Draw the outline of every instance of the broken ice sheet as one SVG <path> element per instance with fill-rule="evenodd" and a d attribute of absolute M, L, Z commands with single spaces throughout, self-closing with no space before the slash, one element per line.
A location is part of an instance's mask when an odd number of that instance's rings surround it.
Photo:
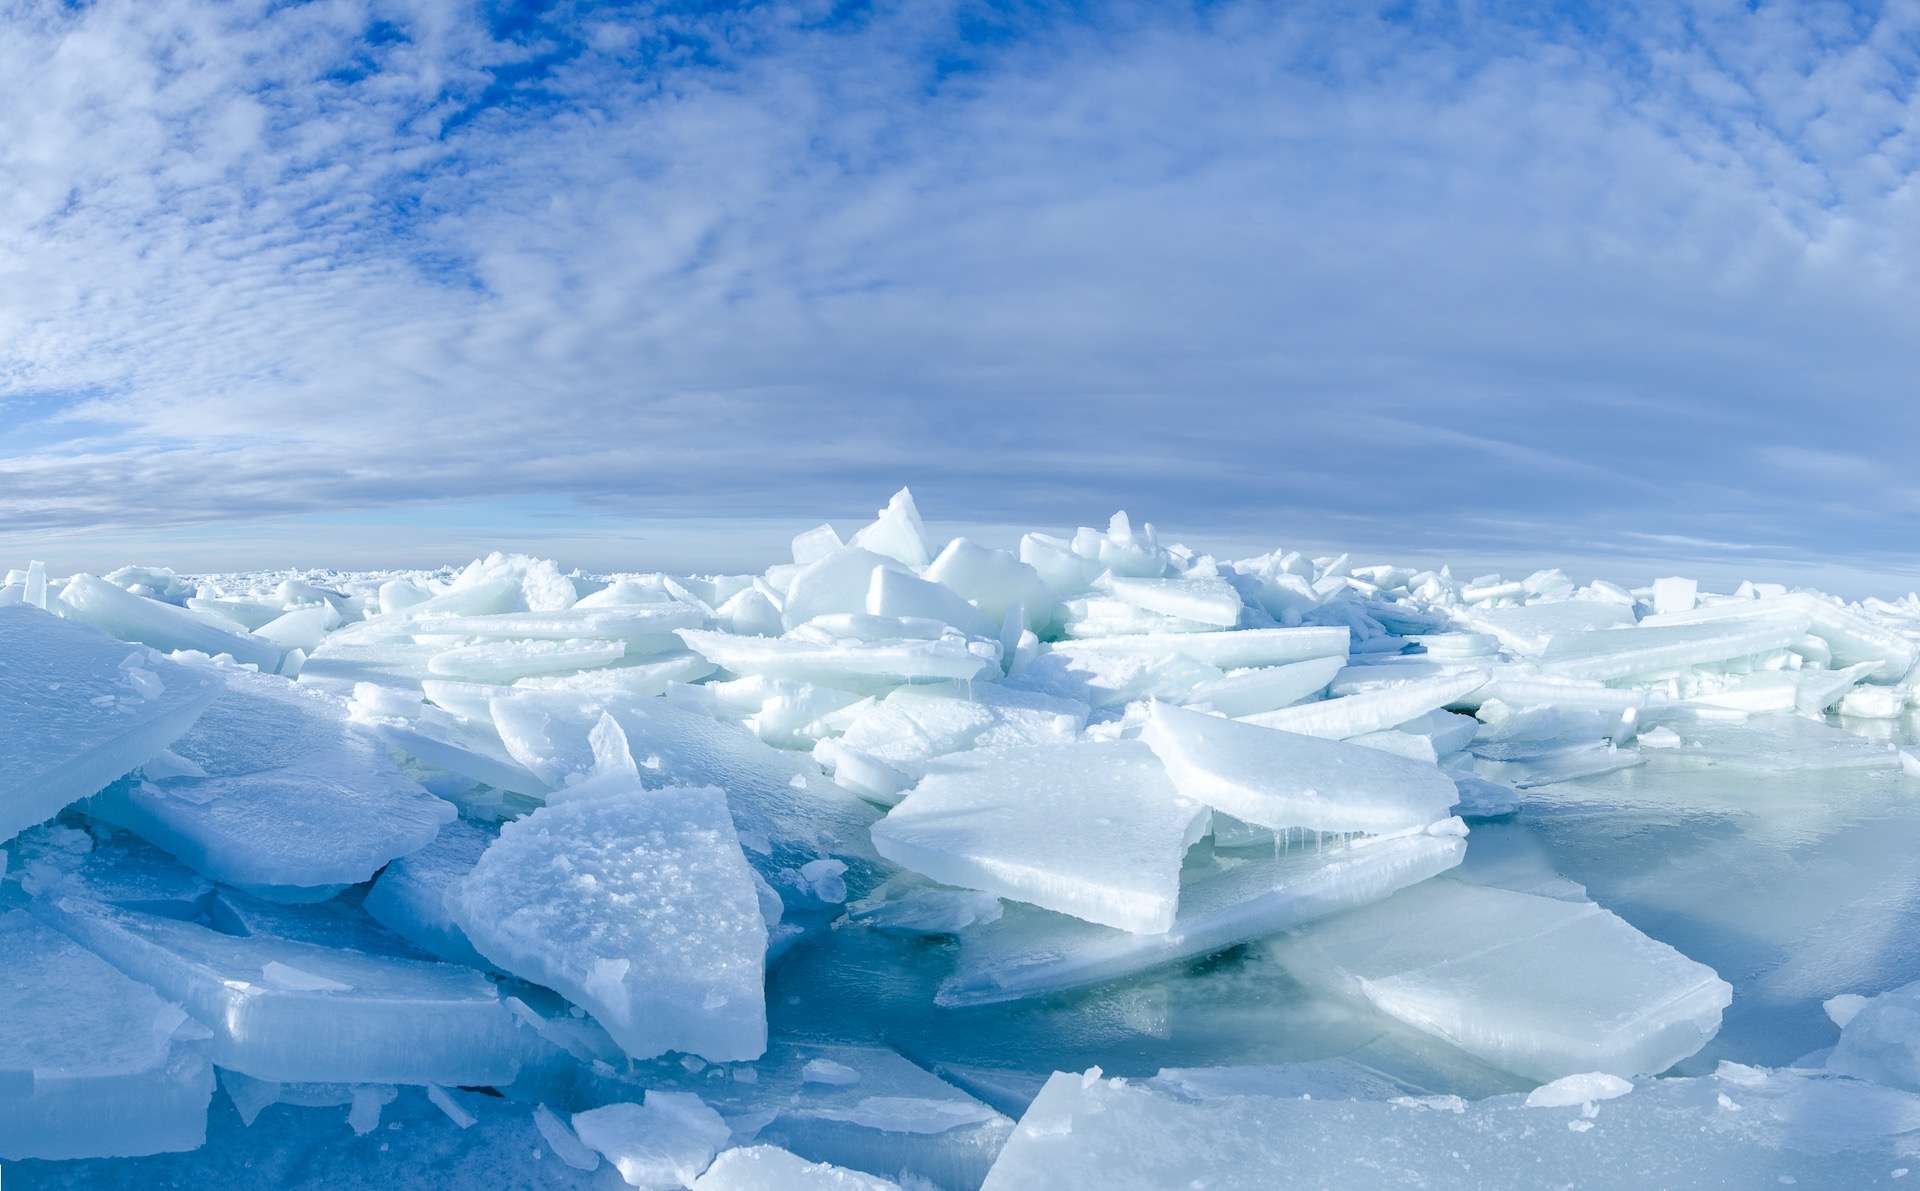
<path fill-rule="evenodd" d="M 0 1157 L 8 1160 L 138 1155 L 197 1148 L 203 1141 L 214 1076 L 200 1045 L 206 1034 L 179 1009 L 52 928 L 17 910 L 0 914 L 0 1122 Z"/>
<path fill-rule="evenodd" d="M 387 861 L 428 844 L 457 811 L 401 772 L 378 746 L 348 721 L 344 704 L 278 677 L 232 667 L 214 669 L 225 689 L 172 751 L 202 772 L 116 783 L 86 804 L 88 813 L 137 833 L 213 879 L 289 900 L 316 900 L 374 875 Z"/>
<path fill-rule="evenodd" d="M 1165 932 L 1174 922 L 1182 860 L 1189 845 L 1205 831 L 1206 807 L 1177 793 L 1149 748 L 1137 741 L 1119 741 L 977 750 L 931 761 L 922 782 L 872 830 L 874 846 L 885 858 L 941 882 L 1029 903 L 1139 934 Z"/>
<path fill-rule="evenodd" d="M 92 629 L 23 605 L 0 608 L 0 842 L 90 795 L 166 750 L 190 729 L 219 692 L 220 683 L 203 668 L 178 665 Z"/>
<path fill-rule="evenodd" d="M 731 673 L 806 682 L 863 693 L 880 693 L 908 682 L 938 680 L 990 680 L 1000 673 L 999 647 L 994 643 L 970 638 L 951 630 L 932 636 L 905 636 L 915 625 L 910 621 L 898 622 L 902 635 L 869 640 L 843 634 L 843 627 L 815 621 L 777 638 L 745 637 L 705 630 L 683 630 L 679 633 L 689 649 Z"/>

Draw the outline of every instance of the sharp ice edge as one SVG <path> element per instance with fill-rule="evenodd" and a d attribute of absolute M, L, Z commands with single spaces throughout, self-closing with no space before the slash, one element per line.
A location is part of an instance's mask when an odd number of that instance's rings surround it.
<path fill-rule="evenodd" d="M 1761 583 L 1718 594 L 1680 576 L 1629 589 L 1543 570 L 1516 580 L 1276 553 L 1228 562 L 1169 543 L 1129 518 L 1004 550 L 959 537 L 939 547 L 904 489 L 856 533 L 814 529 L 759 575 L 588 575 L 501 553 L 454 571 L 181 576 L 153 567 L 52 579 L 34 563 L 0 590 L 0 980 L 8 991 L 0 1159 L 82 1159 L 248 1145 L 207 1113 L 215 1075 L 245 1130 L 377 1132 L 389 1113 L 466 1152 L 526 1143 L 582 1178 L 603 1161 L 632 1185 L 842 1187 L 1344 1183 L 1496 1186 L 1677 1180 L 1866 1182 L 1888 1176 L 1920 1122 L 1920 985 L 1826 987 L 1838 1039 L 1793 1069 L 1735 1065 L 1661 1076 L 1711 1043 L 1736 992 L 1715 973 L 1514 849 L 1534 799 L 1567 797 L 1632 766 L 1666 783 L 1910 781 L 1920 596 L 1853 603 Z M 1269 983 L 1283 970 L 1322 1018 L 1370 1014 L 1392 1032 L 1331 1059 L 1229 1067 L 1231 1048 L 1144 1081 L 1050 1072 L 988 1006 L 1013 1000 L 1119 1046 L 1167 1029 L 1153 996 L 1245 996 L 1191 961 L 1234 950 Z M 1022 1118 L 1015 1121 L 876 1041 L 903 1028 L 937 1069 Z M 870 1028 L 834 1006 L 843 970 L 883 1014 Z"/>

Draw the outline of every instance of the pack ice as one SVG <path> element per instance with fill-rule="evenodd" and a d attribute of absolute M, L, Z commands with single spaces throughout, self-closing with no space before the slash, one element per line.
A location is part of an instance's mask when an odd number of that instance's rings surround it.
<path fill-rule="evenodd" d="M 1854 602 L 1762 581 L 1479 574 L 1285 550 L 1235 560 L 1177 543 L 1124 513 L 1065 533 L 942 535 L 903 489 L 864 523 L 796 527 L 790 551 L 734 573 L 586 572 L 507 552 L 436 570 L 181 575 L 152 565 L 61 577 L 34 563 L 0 587 L 0 1158 L 24 1185 L 514 1185 L 744 1188 L 1880 1186 L 1920 1169 L 1919 863 L 1920 595 Z"/>

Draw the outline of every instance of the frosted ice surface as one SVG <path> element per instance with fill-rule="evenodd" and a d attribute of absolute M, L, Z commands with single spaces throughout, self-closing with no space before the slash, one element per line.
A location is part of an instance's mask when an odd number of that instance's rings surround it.
<path fill-rule="evenodd" d="M 456 813 L 452 805 L 431 795 L 397 768 L 378 745 L 347 721 L 345 707 L 337 700 L 277 677 L 228 666 L 214 671 L 226 688 L 173 750 L 205 774 L 117 782 L 87 804 L 87 812 L 134 831 L 213 879 L 260 890 L 320 890 L 367 880 L 389 860 L 425 846 Z"/>
<path fill-rule="evenodd" d="M 1539 656 L 1557 641 L 1590 631 L 1634 625 L 1635 621 L 1631 607 L 1585 600 L 1564 600 L 1517 606 L 1465 610 L 1456 615 L 1465 626 L 1492 637 L 1512 653 L 1526 657 Z"/>
<path fill-rule="evenodd" d="M 1372 903 L 1459 865 L 1467 846 L 1457 820 L 1391 835 L 1322 842 L 1310 832 L 1290 834 L 1271 856 L 1223 865 L 1190 878 L 1181 888 L 1179 912 L 1170 930 L 1158 935 L 1129 934 L 1043 911 L 1011 907 L 1001 920 L 963 933 L 955 974 L 939 989 L 939 1003 L 957 1006 L 1011 1000 L 1109 981 L 1265 937 L 1341 911 Z"/>
<path fill-rule="evenodd" d="M 579 1139 L 599 1152 L 619 1173 L 628 1186 L 664 1191 L 691 1186 L 730 1139 L 732 1131 L 716 1112 L 693 1094 L 650 1090 L 642 1103 L 617 1103 L 573 1114 L 571 1124 Z"/>
<path fill-rule="evenodd" d="M 265 1080 L 294 1082 L 427 1083 L 467 1086 L 504 1085 L 514 1080 L 526 1045 L 493 984 L 472 968 L 321 945 L 264 934 L 235 936 L 195 924 L 57 896 L 34 903 L 34 912 L 126 974 L 180 1005 L 214 1036 L 205 1046 L 213 1063 Z M 268 966 L 305 975 L 305 979 L 273 980 Z"/>
<path fill-rule="evenodd" d="M 60 596 L 63 616 L 88 624 L 124 641 L 137 642 L 163 651 L 192 650 L 215 656 L 228 653 L 239 663 L 258 665 L 263 671 L 274 672 L 279 666 L 284 651 L 272 642 L 255 636 L 224 631 L 187 610 L 134 594 L 87 573 L 73 576 Z"/>
<path fill-rule="evenodd" d="M 1714 1035 L 1733 992 L 1716 974 L 1591 902 L 1565 900 L 1442 878 L 1357 911 L 1318 923 L 1274 944 L 1278 957 L 1302 980 L 1328 982 L 1413 1027 L 1428 1031 L 1503 1069 L 1543 1081 L 1591 1070 L 1626 1076 L 1660 1072 L 1695 1052 Z"/>
<path fill-rule="evenodd" d="M 732 1149 L 722 1154 L 693 1185 L 694 1191 L 899 1191 L 899 1185 L 890 1180 L 824 1163 L 809 1162 L 779 1147 L 757 1145 Z"/>
<path fill-rule="evenodd" d="M 1713 1077 L 1639 1081 L 1631 1094 L 1592 1105 L 1529 1108 L 1520 1094 L 1469 1102 L 1452 1097 L 1360 1100 L 1294 1095 L 1183 1094 L 1156 1081 L 1103 1080 L 1098 1073 L 1056 1073 L 1025 1114 L 982 1191 L 1115 1191 L 1119 1188 L 1206 1187 L 1213 1191 L 1279 1191 L 1336 1187 L 1416 1187 L 1437 1191 L 1525 1191 L 1548 1186 L 1634 1191 L 1650 1187 L 1858 1187 L 1902 1184 L 1893 1172 L 1913 1169 L 1911 1133 L 1920 1127 L 1920 1096 L 1803 1071 L 1751 1069 L 1727 1063 Z"/>
<path fill-rule="evenodd" d="M 857 713 L 836 742 L 837 751 L 850 750 L 882 762 L 915 781 L 924 771 L 926 762 L 943 755 L 978 748 L 1072 742 L 1085 725 L 1089 712 L 1084 704 L 996 684 L 943 683 L 899 688 Z"/>
<path fill-rule="evenodd" d="M 1135 740 L 979 750 L 930 761 L 925 779 L 871 831 L 880 855 L 943 883 L 981 890 L 1129 931 L 1159 933 L 1173 925 L 1183 855 L 1205 827 L 1205 807 L 1178 794 L 1149 748 Z"/>
<path fill-rule="evenodd" d="M 1712 716 L 1672 712 L 1659 715 L 1656 722 L 1679 735 L 1677 746 L 1647 752 L 1650 763 L 1675 767 L 1718 767 L 1759 772 L 1810 771 L 1862 768 L 1896 768 L 1900 760 L 1893 749 L 1825 723 L 1791 714 Z"/>
<path fill-rule="evenodd" d="M 96 791 L 167 749 L 190 729 L 221 688 L 207 671 L 166 661 L 95 630 L 24 605 L 0 608 L 0 843 Z"/>
<path fill-rule="evenodd" d="M 1458 797 L 1453 781 L 1434 767 L 1341 742 L 1295 734 L 1156 703 L 1141 734 L 1181 794 L 1242 820 L 1271 828 L 1306 828 L 1323 832 L 1384 833 L 1422 825 L 1444 818 Z"/>
<path fill-rule="evenodd" d="M 682 630 L 680 635 L 688 647 L 719 667 L 737 674 L 813 683 L 855 691 L 877 693 L 908 682 L 936 680 L 981 680 L 997 677 L 1001 666 L 998 646 L 953 632 L 933 638 L 913 637 L 873 640 L 842 636 L 817 625 L 807 625 L 778 638 L 746 637 L 706 630 Z"/>
<path fill-rule="evenodd" d="M 1086 704 L 1095 709 L 1117 706 L 1147 697 L 1185 702 L 1198 687 L 1223 677 L 1218 668 L 1182 655 L 1159 656 L 1143 653 L 1083 649 L 1086 641 L 1054 645 L 1014 672 L 1006 681 L 1007 687 L 1028 690 Z"/>
<path fill-rule="evenodd" d="M 214 1076 L 198 1041 L 206 1036 L 181 1010 L 56 931 L 20 911 L 0 913 L 0 1093 L 0 1160 L 126 1156 L 195 1149 L 203 1141 Z"/>
<path fill-rule="evenodd" d="M 1454 674 L 1411 680 L 1315 703 L 1300 704 L 1244 717 L 1242 722 L 1299 734 L 1338 740 L 1393 728 L 1428 713 L 1457 704 L 1485 686 L 1490 676 L 1486 670 L 1470 669 Z"/>
<path fill-rule="evenodd" d="M 621 640 L 584 639 L 497 641 L 457 647 L 435 654 L 428 662 L 427 671 L 434 676 L 474 682 L 509 683 L 521 678 L 574 672 L 612 664 L 625 656 L 626 644 Z"/>
<path fill-rule="evenodd" d="M 1803 613 L 1787 612 L 1746 620 L 1604 630 L 1556 639 L 1538 660 L 1542 670 L 1555 676 L 1609 680 L 1656 674 L 1695 665 L 1727 661 L 1790 646 L 1805 635 L 1811 622 Z"/>
<path fill-rule="evenodd" d="M 643 1059 L 674 1049 L 715 1061 L 753 1059 L 765 1049 L 764 962 L 768 939 L 753 880 L 720 789 L 679 787 L 654 790 L 603 777 L 504 829 L 451 897 L 453 916 L 477 950 L 502 969 L 557 990 L 591 1013 L 631 1056 Z"/>
<path fill-rule="evenodd" d="M 364 908 L 375 920 L 423 950 L 448 961 L 479 967 L 487 966 L 455 919 L 449 896 L 472 870 L 495 837 L 494 832 L 461 818 L 443 827 L 433 842 L 388 864 L 365 897 Z"/>

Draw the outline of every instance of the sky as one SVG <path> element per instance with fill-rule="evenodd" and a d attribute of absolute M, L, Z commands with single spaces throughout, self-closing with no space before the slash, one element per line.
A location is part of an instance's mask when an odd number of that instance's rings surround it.
<path fill-rule="evenodd" d="M 1669 566 L 1764 577 L 1819 572 L 1894 595 L 1920 579 L 1920 4 L 1734 3 L 785 3 L 765 5 L 0 0 L 0 563 L 43 557 L 59 568 L 434 565 L 504 544 L 591 568 L 764 564 L 788 534 L 828 518 L 850 526 L 906 484 L 937 526 L 1072 528 L 1122 509 L 1203 545 L 1353 549 L 1374 560 L 1547 565 L 1638 580 Z"/>

